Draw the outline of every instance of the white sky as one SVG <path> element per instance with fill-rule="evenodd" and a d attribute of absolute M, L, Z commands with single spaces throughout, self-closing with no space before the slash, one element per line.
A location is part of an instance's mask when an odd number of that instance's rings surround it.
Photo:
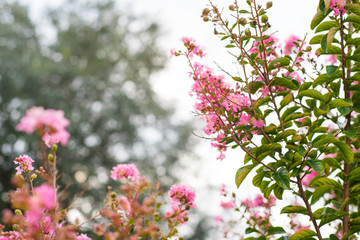
<path fill-rule="evenodd" d="M 145 14 L 158 23 L 163 30 L 163 34 L 160 40 L 161 45 L 167 52 L 174 47 L 181 47 L 179 39 L 184 36 L 194 37 L 198 43 L 206 47 L 208 63 L 217 62 L 225 68 L 233 63 L 223 47 L 224 43 L 219 41 L 218 37 L 213 34 L 214 27 L 209 23 L 204 23 L 200 17 L 203 8 L 207 7 L 207 0 L 127 0 L 126 3 L 130 3 L 132 10 L 135 14 Z M 215 159 L 218 154 L 215 150 L 210 148 L 210 143 L 197 138 L 197 141 L 206 143 L 201 144 L 197 151 L 204 157 L 201 165 L 194 165 L 188 172 L 184 178 L 184 182 L 189 184 L 200 192 L 203 187 L 209 183 L 218 187 L 222 182 L 234 187 L 234 178 L 236 170 L 242 166 L 243 156 L 238 150 L 228 150 L 227 154 L 227 158 L 220 162 Z M 175 106 L 178 110 L 177 118 L 181 119 L 194 119 L 195 117 L 192 112 L 193 101 L 188 94 L 192 82 L 188 77 L 188 67 L 185 59 L 177 57 L 169 60 L 165 69 L 161 72 L 153 76 L 154 86 L 157 93 L 163 98 L 165 103 Z M 278 31 L 276 36 L 280 39 L 284 39 L 292 34 L 302 37 L 307 33 L 311 34 L 310 25 L 311 20 L 316 11 L 318 1 L 314 0 L 273 0 L 273 8 L 268 11 L 269 21 L 272 27 L 271 31 Z M 21 1 L 30 4 L 35 13 L 40 6 L 50 4 L 47 0 L 23 0 Z M 251 182 L 247 181 L 241 190 L 245 193 L 244 198 L 249 196 L 250 192 L 248 186 Z M 213 2 L 219 2 L 227 10 L 232 1 L 218 0 Z M 201 203 L 209 200 L 209 196 L 204 195 L 200 195 L 198 199 Z M 196 132 L 201 133 L 201 129 L 195 129 Z M 215 204 L 209 208 L 217 207 Z M 36 18 L 42 18 L 38 14 Z M 122 4 L 125 1 L 118 1 Z M 266 1 L 257 1 L 260 3 Z"/>

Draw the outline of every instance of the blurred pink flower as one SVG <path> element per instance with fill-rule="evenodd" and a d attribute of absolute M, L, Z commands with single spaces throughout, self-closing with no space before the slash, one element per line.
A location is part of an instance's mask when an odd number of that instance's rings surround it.
<path fill-rule="evenodd" d="M 296 36 L 294 35 L 290 35 L 292 36 L 289 36 L 285 42 L 284 50 L 284 54 L 287 55 L 291 54 L 291 50 L 296 46 L 293 42 L 298 40 L 300 39 Z"/>
<path fill-rule="evenodd" d="M 61 110 L 47 109 L 46 110 L 42 107 L 32 107 L 26 111 L 26 115 L 21 119 L 19 124 L 16 127 L 17 130 L 27 132 L 25 133 L 30 134 L 36 131 L 42 136 L 46 133 L 55 138 L 58 138 L 59 141 L 64 147 L 67 143 L 70 135 L 65 128 L 69 126 L 70 123 L 69 120 L 64 117 L 64 111 Z"/>
<path fill-rule="evenodd" d="M 221 200 L 220 206 L 225 209 L 235 209 L 235 207 L 236 207 L 234 202 L 231 200 L 226 202 L 222 201 Z"/>
<path fill-rule="evenodd" d="M 120 180 L 125 178 L 126 179 L 135 181 L 139 179 L 140 178 L 139 174 L 140 174 L 138 169 L 137 168 L 134 164 L 118 164 L 118 165 L 113 167 L 111 171 L 111 178 L 114 180 Z"/>
<path fill-rule="evenodd" d="M 22 173 L 24 171 L 31 171 L 35 168 L 32 165 L 32 164 L 34 161 L 32 158 L 26 155 L 22 155 L 18 157 L 14 160 L 14 163 L 19 165 L 20 166 L 16 167 L 17 172 L 16 173 L 17 175 Z"/>
<path fill-rule="evenodd" d="M 253 206 L 255 207 L 259 207 L 264 205 L 264 197 L 260 194 L 258 194 L 254 200 L 253 202 L 254 202 Z"/>
<path fill-rule="evenodd" d="M 46 146 L 50 148 L 53 144 L 57 144 L 60 140 L 60 138 L 56 135 L 51 135 L 46 132 L 43 136 L 42 139 Z"/>
<path fill-rule="evenodd" d="M 31 209 L 38 209 L 45 208 L 46 210 L 50 210 L 55 208 L 57 203 L 55 202 L 57 202 L 55 198 L 55 188 L 45 183 L 37 187 L 34 188 L 33 195 L 30 199 L 30 203 Z"/>
<path fill-rule="evenodd" d="M 75 238 L 77 239 L 75 240 L 91 240 L 91 238 L 90 238 L 85 234 L 81 234 Z"/>

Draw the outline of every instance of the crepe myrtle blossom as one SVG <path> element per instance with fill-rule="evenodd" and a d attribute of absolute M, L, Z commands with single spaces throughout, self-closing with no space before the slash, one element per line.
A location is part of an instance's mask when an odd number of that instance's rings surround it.
<path fill-rule="evenodd" d="M 111 171 L 111 177 L 113 180 L 117 180 L 126 179 L 135 181 L 139 179 L 140 178 L 140 174 L 138 169 L 137 168 L 134 164 L 118 164 L 118 165 L 113 167 Z"/>
<path fill-rule="evenodd" d="M 178 202 L 182 204 L 187 204 L 192 207 L 194 208 L 195 206 L 194 202 L 195 198 L 195 191 L 188 187 L 184 185 L 173 185 L 168 192 L 171 200 L 174 203 Z"/>
<path fill-rule="evenodd" d="M 46 133 L 51 136 L 53 140 L 57 139 L 64 147 L 66 145 L 69 139 L 70 135 L 65 128 L 69 126 L 70 121 L 64 117 L 64 111 L 60 110 L 49 109 L 45 109 L 42 107 L 32 107 L 26 111 L 26 115 L 21 119 L 19 124 L 16 126 L 16 130 L 20 131 L 24 131 L 25 133 L 30 134 L 36 131 L 42 136 Z M 46 139 L 50 139 L 47 136 Z"/>
<path fill-rule="evenodd" d="M 341 15 L 339 14 L 344 15 L 342 14 L 347 13 L 347 10 L 345 8 L 346 0 L 332 0 L 330 3 L 330 4 L 329 8 L 333 10 L 334 12 L 334 16 Z"/>
<path fill-rule="evenodd" d="M 32 164 L 34 161 L 32 158 L 26 155 L 22 155 L 18 157 L 14 160 L 14 163 L 19 165 L 20 166 L 16 167 L 16 174 L 19 175 L 23 173 L 25 171 L 31 171 L 35 168 L 32 165 Z"/>

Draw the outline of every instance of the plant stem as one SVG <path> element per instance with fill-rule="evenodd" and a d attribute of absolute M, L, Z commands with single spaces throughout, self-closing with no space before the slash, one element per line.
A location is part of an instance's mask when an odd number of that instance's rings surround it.
<path fill-rule="evenodd" d="M 300 197 L 302 198 L 308 211 L 309 216 L 311 220 L 316 231 L 317 236 L 319 240 L 323 240 L 320 230 L 315 218 L 311 209 L 311 205 L 309 203 L 307 199 L 304 191 L 302 185 L 300 176 L 299 175 L 295 178 L 297 178 L 297 183 L 299 190 Z"/>

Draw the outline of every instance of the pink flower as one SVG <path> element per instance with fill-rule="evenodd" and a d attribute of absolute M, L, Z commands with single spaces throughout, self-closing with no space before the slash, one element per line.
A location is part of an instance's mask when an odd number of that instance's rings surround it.
<path fill-rule="evenodd" d="M 336 55 L 330 55 L 325 61 L 325 63 L 327 63 L 331 65 L 335 64 L 337 61 Z"/>
<path fill-rule="evenodd" d="M 111 171 L 111 178 L 114 180 L 120 180 L 124 178 L 126 179 L 135 181 L 139 179 L 140 178 L 138 169 L 137 168 L 134 164 L 118 164 L 117 166 L 113 167 L 113 169 Z"/>
<path fill-rule="evenodd" d="M 172 218 L 173 220 L 184 221 L 184 219 L 187 215 L 187 212 L 185 211 L 179 206 L 175 204 L 172 204 L 171 206 L 171 210 L 166 212 L 165 211 L 165 216 L 168 217 Z M 183 223 L 185 222 L 181 222 Z"/>
<path fill-rule="evenodd" d="M 334 16 L 336 16 L 340 14 L 343 15 L 345 13 L 347 13 L 347 11 L 344 6 L 345 6 L 346 2 L 346 0 L 332 0 L 329 7 L 330 8 L 334 11 Z"/>
<path fill-rule="evenodd" d="M 226 186 L 223 182 L 222 186 L 221 184 L 220 193 L 222 196 L 226 196 Z"/>
<path fill-rule="evenodd" d="M 194 209 L 195 205 L 194 203 L 195 197 L 195 191 L 188 187 L 184 185 L 173 185 L 168 192 L 170 197 L 173 202 L 178 202 L 182 204 L 187 204 L 193 207 Z"/>
<path fill-rule="evenodd" d="M 46 146 L 50 148 L 53 144 L 57 144 L 60 140 L 60 138 L 56 135 L 51 135 L 46 132 L 43 136 L 42 139 Z"/>
<path fill-rule="evenodd" d="M 22 173 L 24 171 L 31 171 L 35 168 L 32 165 L 32 164 L 34 161 L 32 158 L 26 155 L 22 155 L 18 157 L 14 160 L 14 163 L 19 165 L 20 166 L 16 167 L 17 172 L 15 173 L 18 175 Z"/>
<path fill-rule="evenodd" d="M 300 39 L 296 36 L 295 35 L 291 35 L 285 42 L 284 50 L 284 54 L 287 55 L 291 54 L 291 50 L 296 46 L 294 43 L 294 41 L 296 41 Z"/>
<path fill-rule="evenodd" d="M 266 126 L 265 125 L 263 121 L 264 120 L 259 119 L 261 120 L 256 120 L 255 118 L 253 126 L 257 128 L 261 128 Z"/>
<path fill-rule="evenodd" d="M 44 208 L 48 210 L 54 209 L 56 206 L 55 191 L 54 187 L 51 186 L 45 183 L 40 186 L 34 188 L 33 195 L 31 199 L 30 198 L 31 203 L 30 205 L 33 209 Z"/>
<path fill-rule="evenodd" d="M 206 55 L 204 51 L 204 48 L 197 45 L 195 39 L 190 37 L 183 37 L 181 40 L 184 44 L 187 49 L 188 49 L 189 53 L 189 57 L 191 58 L 195 55 L 202 57 Z"/>
<path fill-rule="evenodd" d="M 225 202 L 221 201 L 220 206 L 225 209 L 235 209 L 235 207 L 236 207 L 234 202 L 231 200 L 227 202 Z"/>
<path fill-rule="evenodd" d="M 254 200 L 253 202 L 254 202 L 253 206 L 255 207 L 259 207 L 264 205 L 264 201 L 263 201 L 264 199 L 262 195 L 260 194 L 258 194 Z"/>
<path fill-rule="evenodd" d="M 55 138 L 54 139 L 58 138 L 59 141 L 64 147 L 67 143 L 70 135 L 65 128 L 69 126 L 70 123 L 69 120 L 64 117 L 64 111 L 61 110 L 47 109 L 46 110 L 42 107 L 32 107 L 26 111 L 26 115 L 21 119 L 19 124 L 16 127 L 17 130 L 27 132 L 25 133 L 30 134 L 36 131 L 41 135 L 47 133 Z"/>
<path fill-rule="evenodd" d="M 0 232 L 1 236 L 0 234 L 0 240 L 17 240 L 22 239 L 21 234 L 19 232 L 15 231 L 10 231 L 6 232 Z"/>
<path fill-rule="evenodd" d="M 222 217 L 220 216 L 216 216 L 215 219 L 215 223 L 217 228 L 219 228 L 221 223 L 224 221 Z"/>
<path fill-rule="evenodd" d="M 318 175 L 319 174 L 315 172 L 317 171 L 315 171 L 311 172 L 312 173 L 306 175 L 302 180 L 302 184 L 307 187 L 308 187 L 310 182 L 314 177 Z"/>
<path fill-rule="evenodd" d="M 85 234 L 81 234 L 75 238 L 77 239 L 75 240 L 91 240 L 91 238 L 90 238 Z"/>

